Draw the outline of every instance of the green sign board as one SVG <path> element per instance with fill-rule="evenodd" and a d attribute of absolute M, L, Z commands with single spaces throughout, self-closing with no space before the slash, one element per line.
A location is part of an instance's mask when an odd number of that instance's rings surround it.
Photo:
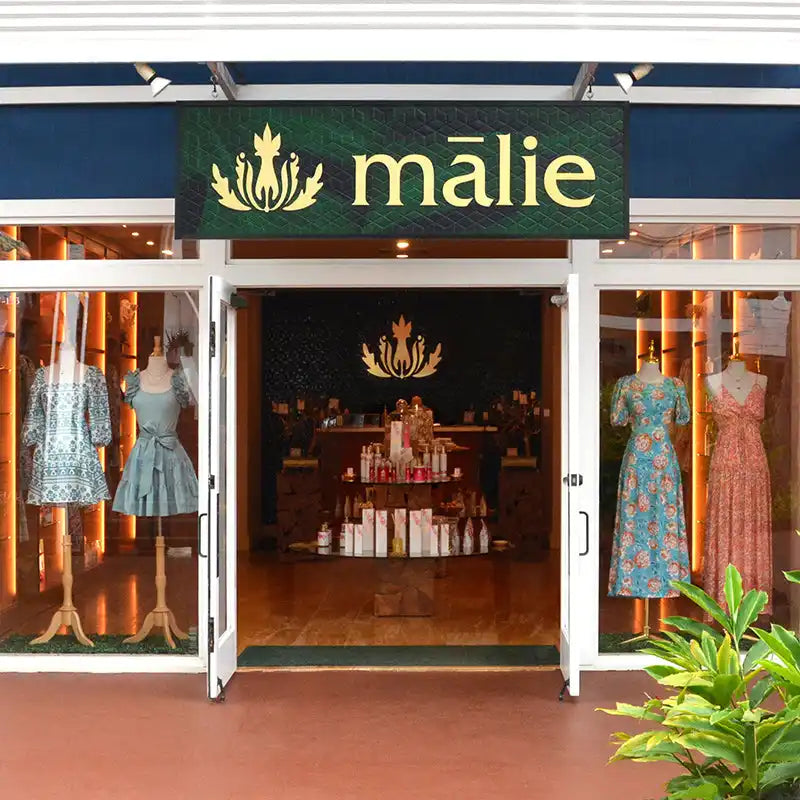
<path fill-rule="evenodd" d="M 628 235 L 627 150 L 626 146 L 627 104 L 589 102 L 581 103 L 326 103 L 226 104 L 184 105 L 180 107 L 179 172 L 176 199 L 176 225 L 179 238 L 229 239 L 240 238 L 411 237 L 422 238 L 620 238 Z"/>

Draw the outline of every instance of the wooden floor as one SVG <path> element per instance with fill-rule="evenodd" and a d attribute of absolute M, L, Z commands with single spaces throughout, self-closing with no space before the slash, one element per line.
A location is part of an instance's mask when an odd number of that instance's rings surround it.
<path fill-rule="evenodd" d="M 547 561 L 537 563 L 514 560 L 507 554 L 443 559 L 447 574 L 433 580 L 434 616 L 415 618 L 376 618 L 373 614 L 373 601 L 376 583 L 376 564 L 371 560 L 341 559 L 281 562 L 274 556 L 253 556 L 240 559 L 239 582 L 239 644 L 322 645 L 476 645 L 499 644 L 557 644 L 559 635 L 559 592 L 558 553 L 551 554 Z"/>

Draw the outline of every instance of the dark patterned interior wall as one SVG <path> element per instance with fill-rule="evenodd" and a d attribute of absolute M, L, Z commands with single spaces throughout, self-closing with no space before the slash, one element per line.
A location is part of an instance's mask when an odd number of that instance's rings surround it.
<path fill-rule="evenodd" d="M 465 409 L 485 410 L 492 399 L 515 390 L 541 390 L 541 294 L 512 291 L 282 291 L 265 297 L 263 311 L 264 338 L 263 357 L 264 393 L 268 399 L 293 404 L 298 396 L 314 395 L 338 397 L 353 413 L 370 413 L 393 407 L 396 399 L 419 394 L 434 411 L 436 420 L 445 424 L 461 423 Z M 441 362 L 435 375 L 426 378 L 384 379 L 369 375 L 361 357 L 363 342 L 375 353 L 383 334 L 392 341 L 392 324 L 402 315 L 412 323 L 411 340 L 423 334 L 428 354 L 441 342 Z"/>

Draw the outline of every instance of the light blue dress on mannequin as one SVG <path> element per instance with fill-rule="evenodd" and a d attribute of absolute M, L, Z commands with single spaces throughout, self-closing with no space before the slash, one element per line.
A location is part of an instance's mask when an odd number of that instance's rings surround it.
<path fill-rule="evenodd" d="M 158 393 L 150 393 L 141 389 L 139 370 L 127 374 L 125 378 L 126 387 L 125 400 L 136 412 L 138 427 L 138 437 L 125 467 L 113 504 L 113 510 L 128 515 L 152 517 L 165 516 L 196 512 L 198 507 L 198 482 L 191 460 L 177 438 L 177 423 L 181 408 L 188 406 L 190 401 L 189 389 L 183 372 L 177 370 L 173 373 L 170 390 Z"/>

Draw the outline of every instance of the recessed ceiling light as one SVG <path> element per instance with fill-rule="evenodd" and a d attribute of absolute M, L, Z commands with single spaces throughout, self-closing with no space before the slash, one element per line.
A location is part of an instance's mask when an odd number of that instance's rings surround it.
<path fill-rule="evenodd" d="M 123 229 L 124 228 L 127 228 L 127 224 L 122 224 Z"/>
<path fill-rule="evenodd" d="M 134 231 L 131 233 L 132 237 L 137 237 L 140 235 L 138 231 Z"/>
<path fill-rule="evenodd" d="M 404 253 L 398 253 L 397 255 L 396 253 L 396 258 L 408 258 L 408 254 Z"/>
<path fill-rule="evenodd" d="M 164 249 L 160 252 L 164 255 L 168 256 L 172 256 L 173 255 L 173 251 L 170 249 Z"/>
<path fill-rule="evenodd" d="M 146 243 L 147 246 L 154 246 L 154 241 L 150 240 L 149 239 Z"/>
<path fill-rule="evenodd" d="M 410 246 L 410 242 L 406 240 L 398 240 L 396 243 L 396 247 L 399 249 L 406 249 Z"/>
<path fill-rule="evenodd" d="M 614 252 L 613 249 L 614 248 L 604 248 L 606 249 L 602 249 L 601 253 L 604 254 L 610 254 Z"/>
<path fill-rule="evenodd" d="M 618 240 L 617 243 L 617 245 L 624 245 L 626 244 L 625 240 Z"/>
<path fill-rule="evenodd" d="M 638 226 L 640 228 L 642 228 L 644 224 L 643 223 L 639 223 Z"/>
<path fill-rule="evenodd" d="M 639 235 L 638 232 L 639 231 L 631 231 L 630 234 L 631 237 L 635 237 Z"/>

